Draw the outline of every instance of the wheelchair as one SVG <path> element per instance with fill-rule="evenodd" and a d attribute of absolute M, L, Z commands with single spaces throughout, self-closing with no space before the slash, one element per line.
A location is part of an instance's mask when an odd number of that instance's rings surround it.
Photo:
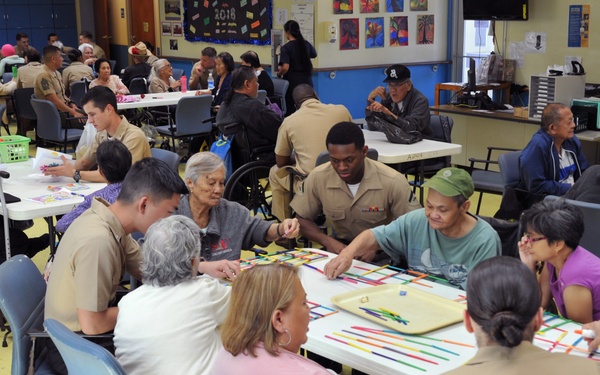
<path fill-rule="evenodd" d="M 246 128 L 241 124 L 237 123 L 218 127 L 220 131 L 226 136 L 234 135 L 231 148 L 233 171 L 226 184 L 223 196 L 227 200 L 236 202 L 246 207 L 255 215 L 262 214 L 266 220 L 276 220 L 271 211 L 271 202 L 272 196 L 269 179 L 269 171 L 275 163 L 274 144 L 254 147 L 250 144 Z"/>

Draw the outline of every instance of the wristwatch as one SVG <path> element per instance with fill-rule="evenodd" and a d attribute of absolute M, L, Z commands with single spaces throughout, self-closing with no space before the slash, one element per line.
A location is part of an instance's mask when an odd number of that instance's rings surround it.
<path fill-rule="evenodd" d="M 73 173 L 73 178 L 77 184 L 78 182 L 79 184 L 80 178 L 81 180 L 80 170 L 75 170 L 74 175 Z"/>

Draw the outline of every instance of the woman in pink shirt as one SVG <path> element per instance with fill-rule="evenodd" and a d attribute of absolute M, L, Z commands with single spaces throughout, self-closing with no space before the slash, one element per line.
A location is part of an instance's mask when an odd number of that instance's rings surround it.
<path fill-rule="evenodd" d="M 233 284 L 229 310 L 224 323 L 221 328 L 223 347 L 218 354 L 212 370 L 212 374 L 234 374 L 238 375 L 249 374 L 274 375 L 329 375 L 333 373 L 310 360 L 297 354 L 300 348 L 307 340 L 308 325 L 310 318 L 306 295 L 299 278 L 297 268 L 278 264 L 259 265 L 241 273 Z"/>
<path fill-rule="evenodd" d="M 112 75 L 110 63 L 107 59 L 101 58 L 95 62 L 95 69 L 98 74 L 98 78 L 94 79 L 90 84 L 89 88 L 92 88 L 96 86 L 105 86 L 109 88 L 116 94 L 130 94 L 128 89 L 117 75 Z"/>

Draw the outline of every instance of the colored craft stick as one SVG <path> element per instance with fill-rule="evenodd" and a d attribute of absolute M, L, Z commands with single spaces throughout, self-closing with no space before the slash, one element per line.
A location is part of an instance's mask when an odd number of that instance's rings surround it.
<path fill-rule="evenodd" d="M 434 345 L 420 342 L 416 340 L 411 339 L 398 336 L 398 332 L 389 330 L 374 329 L 365 327 L 356 326 L 352 326 L 351 328 L 377 334 L 386 337 L 394 338 L 395 339 L 404 341 L 432 348 L 449 353 L 458 356 L 460 354 Z M 384 331 L 395 333 L 393 334 L 389 334 Z"/>
<path fill-rule="evenodd" d="M 369 310 L 369 309 L 362 307 L 358 307 L 366 313 L 377 318 L 382 320 L 386 321 L 388 320 L 384 318 L 379 314 L 375 312 Z"/>
<path fill-rule="evenodd" d="M 358 341 L 358 342 L 377 347 L 383 349 L 387 350 L 406 356 L 436 365 L 440 364 L 431 360 L 398 350 L 378 344 L 365 340 L 349 336 L 336 332 L 332 334 L 348 339 Z"/>
<path fill-rule="evenodd" d="M 388 267 L 388 265 L 384 265 L 370 270 L 362 274 L 361 276 L 364 276 L 371 273 L 379 271 Z"/>
<path fill-rule="evenodd" d="M 544 324 L 548 324 L 548 322 L 549 322 L 559 317 L 556 315 L 551 315 L 548 319 L 544 320 L 543 324 L 544 322 Z"/>
<path fill-rule="evenodd" d="M 354 347 L 365 352 L 380 356 L 387 359 L 397 362 L 409 367 L 417 369 L 422 371 L 426 371 L 426 369 L 410 364 L 400 360 L 395 359 L 391 357 L 386 356 L 377 352 L 369 350 L 351 342 L 347 342 L 328 335 L 325 335 L 325 337 L 344 344 Z"/>
<path fill-rule="evenodd" d="M 425 277 L 431 278 L 431 279 L 448 283 L 448 280 L 447 280 L 443 278 L 420 272 L 411 270 L 407 270 L 408 273 L 420 276 L 425 275 Z"/>
<path fill-rule="evenodd" d="M 566 331 L 562 333 L 552 345 L 548 350 L 550 352 L 557 346 L 562 339 L 566 336 L 567 332 Z"/>
<path fill-rule="evenodd" d="M 396 346 L 409 350 L 422 353 L 428 355 L 444 360 L 448 361 L 449 359 L 430 352 L 416 348 L 385 340 L 372 336 L 367 335 L 363 335 L 355 332 L 343 329 L 341 330 L 344 332 L 349 333 L 357 336 L 366 338 L 377 341 Z"/>
<path fill-rule="evenodd" d="M 582 336 L 577 339 L 566 349 L 565 353 L 570 353 L 570 351 L 574 349 L 583 339 L 583 337 Z"/>
<path fill-rule="evenodd" d="M 429 275 L 425 274 L 421 274 L 423 275 L 417 276 L 417 277 L 410 280 L 408 280 L 402 283 L 403 285 L 406 284 L 418 281 L 419 280 L 427 277 Z"/>
<path fill-rule="evenodd" d="M 555 342 L 554 341 L 543 338 L 542 337 L 534 336 L 534 339 L 536 339 L 544 342 L 551 343 L 551 344 Z M 587 353 L 588 351 L 584 349 L 576 347 L 573 348 L 573 349 L 578 351 L 585 352 Z M 568 345 L 560 343 L 559 343 L 556 345 L 563 347 L 568 347 Z"/>
<path fill-rule="evenodd" d="M 318 272 L 322 274 L 325 274 L 324 271 L 316 267 L 306 263 L 302 264 L 307 267 L 317 271 Z"/>
<path fill-rule="evenodd" d="M 549 326 L 538 331 L 538 333 L 544 333 L 550 330 L 555 329 L 570 322 L 569 320 L 563 320 L 563 321 L 554 325 L 550 326 Z M 559 330 L 564 332 L 566 332 L 563 330 Z"/>
<path fill-rule="evenodd" d="M 359 281 L 364 282 L 368 284 L 375 285 L 380 285 L 385 284 L 376 280 L 371 279 L 364 276 L 352 273 L 346 272 L 344 274 L 352 277 L 357 279 Z"/>
<path fill-rule="evenodd" d="M 397 273 L 391 273 L 376 280 L 380 282 L 389 278 L 392 278 L 397 275 L 401 273 L 399 272 L 395 272 Z"/>

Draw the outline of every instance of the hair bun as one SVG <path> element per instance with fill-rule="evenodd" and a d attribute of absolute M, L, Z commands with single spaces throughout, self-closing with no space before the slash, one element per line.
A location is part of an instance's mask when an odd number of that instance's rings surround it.
<path fill-rule="evenodd" d="M 492 316 L 489 322 L 489 331 L 492 338 L 502 346 L 510 347 L 514 347 L 520 344 L 523 339 L 525 326 L 522 323 L 517 315 L 510 311 L 501 311 Z"/>

